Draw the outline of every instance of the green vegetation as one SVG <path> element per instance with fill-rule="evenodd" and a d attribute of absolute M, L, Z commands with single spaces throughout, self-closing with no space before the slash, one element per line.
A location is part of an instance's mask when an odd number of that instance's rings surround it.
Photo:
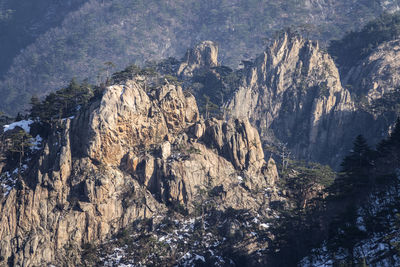
<path fill-rule="evenodd" d="M 6 135 L 5 140 L 6 145 L 5 149 L 7 161 L 10 162 L 18 163 L 18 175 L 21 176 L 22 167 L 22 163 L 25 155 L 29 150 L 30 147 L 33 146 L 32 141 L 32 136 L 24 131 L 25 130 L 19 129 L 21 130 L 14 131 L 10 134 Z"/>
<path fill-rule="evenodd" d="M 53 123 L 61 119 L 76 115 L 78 110 L 85 107 L 92 100 L 100 95 L 102 91 L 102 87 L 94 87 L 86 82 L 80 83 L 73 79 L 68 86 L 48 95 L 41 101 L 36 97 L 31 97 L 31 107 L 29 117 L 30 117 L 38 122 L 42 129 L 41 133 L 43 136 L 47 136 L 48 131 Z"/>
<path fill-rule="evenodd" d="M 290 191 L 291 197 L 295 202 L 298 209 L 306 209 L 309 200 L 315 197 L 319 197 L 319 193 L 323 192 L 323 189 L 329 187 L 334 181 L 336 174 L 329 166 L 316 163 L 310 163 L 295 161 L 289 161 L 289 163 L 283 171 L 281 175 L 281 188 Z"/>
<path fill-rule="evenodd" d="M 276 266 L 294 266 L 306 255 L 320 256 L 311 248 L 325 246 L 334 262 L 334 266 L 366 266 L 367 262 L 355 249 L 361 241 L 371 239 L 377 234 L 387 233 L 379 242 L 387 244 L 388 248 L 384 257 L 389 258 L 393 255 L 399 255 L 398 243 L 393 242 L 393 238 L 398 235 L 397 229 L 399 224 L 397 208 L 400 203 L 398 196 L 399 185 L 396 173 L 399 167 L 400 157 L 400 119 L 398 119 L 390 136 L 379 143 L 376 150 L 370 148 L 363 136 L 357 136 L 352 150 L 343 160 L 342 169 L 332 184 L 330 171 L 323 168 L 317 168 L 317 172 L 309 168 L 290 162 L 283 175 L 283 190 L 287 189 L 290 202 L 286 204 L 288 207 L 280 209 L 279 218 L 273 222 L 271 230 L 276 238 L 270 249 L 277 261 Z M 313 187 L 310 181 L 328 181 L 326 190 L 319 190 L 320 194 L 309 195 L 306 207 L 302 193 Z M 382 201 L 377 200 L 372 196 L 379 197 Z M 338 253 L 341 258 L 334 258 Z"/>
<path fill-rule="evenodd" d="M 369 174 L 373 165 L 372 166 L 372 162 L 374 157 L 374 153 L 368 145 L 366 140 L 362 135 L 358 135 L 355 140 L 353 148 L 350 153 L 350 154 L 345 157 L 341 165 L 342 167 L 342 171 L 340 175 L 331 189 L 333 195 L 341 196 L 353 193 L 354 190 L 358 190 L 361 188 L 366 186 L 370 183 L 369 178 Z"/>
<path fill-rule="evenodd" d="M 193 77 L 191 83 L 187 88 L 187 89 L 193 93 L 197 100 L 200 112 L 204 115 L 206 119 L 210 117 L 220 117 L 225 115 L 226 111 L 224 111 L 220 108 L 231 96 L 239 86 L 240 79 L 242 78 L 242 70 L 234 71 L 230 68 L 226 66 L 218 66 L 197 75 Z"/>
<path fill-rule="evenodd" d="M 188 150 L 186 152 L 189 154 L 197 154 L 201 155 L 201 151 L 193 146 L 190 146 Z"/>
<path fill-rule="evenodd" d="M 219 106 L 212 102 L 209 96 L 205 94 L 204 93 L 203 98 L 202 104 L 200 107 L 200 111 L 205 115 L 205 119 L 207 119 L 211 117 L 211 115 L 215 115 L 214 116 L 219 114 Z"/>
<path fill-rule="evenodd" d="M 13 120 L 14 119 L 8 116 L 3 112 L 0 111 L 0 128 L 1 128 L 5 125 L 11 123 Z"/>
<path fill-rule="evenodd" d="M 350 32 L 340 40 L 336 40 L 331 42 L 328 50 L 334 57 L 339 66 L 345 69 L 353 65 L 370 54 L 377 46 L 386 41 L 394 40 L 400 36 L 400 11 L 392 14 L 388 13 L 385 13 L 376 19 L 370 22 L 359 31 L 352 31 Z"/>
<path fill-rule="evenodd" d="M 172 84 L 179 85 L 181 84 L 176 76 L 168 75 L 168 74 L 163 77 L 168 81 L 168 82 Z"/>
<path fill-rule="evenodd" d="M 138 76 L 141 70 L 141 68 L 134 64 L 127 67 L 123 70 L 119 72 L 112 74 L 111 79 L 113 83 L 118 83 L 131 79 L 133 79 L 137 74 Z"/>
<path fill-rule="evenodd" d="M 395 207 L 399 204 L 397 193 L 394 197 L 394 202 L 387 207 L 380 207 L 383 209 L 375 214 L 374 207 L 370 207 L 367 201 L 370 194 L 376 194 L 381 191 L 381 197 L 392 198 L 391 188 L 396 188 L 398 183 L 395 172 L 398 167 L 400 142 L 400 120 L 398 119 L 395 127 L 390 136 L 382 141 L 378 146 L 376 151 L 371 149 L 363 137 L 359 136 L 355 139 L 353 149 L 347 157 L 343 160 L 342 167 L 342 173 L 333 186 L 331 193 L 335 198 L 333 198 L 333 204 L 341 203 L 345 207 L 344 212 L 336 215 L 330 225 L 329 246 L 333 249 L 343 248 L 347 251 L 349 256 L 346 260 L 348 264 L 343 266 L 353 266 L 354 262 L 363 263 L 363 259 L 356 259 L 354 256 L 354 247 L 361 240 L 369 236 L 375 232 L 383 231 L 390 228 L 390 220 L 397 220 L 397 215 L 393 213 L 391 207 Z M 363 218 L 365 222 L 365 229 L 360 228 L 357 219 L 360 215 L 358 210 L 361 208 L 365 210 Z"/>
<path fill-rule="evenodd" d="M 28 45 L 34 42 L 37 36 L 44 33 L 53 27 L 60 25 L 66 15 L 80 7 L 86 0 L 55 1 L 51 0 L 37 0 L 33 1 L 27 0 L 21 0 L 17 1 L 11 0 L 0 0 L 0 39 L 2 40 L 0 43 L 0 78 L 4 75 L 12 62 L 13 58 L 24 48 Z"/>
<path fill-rule="evenodd" d="M 212 70 L 196 76 L 192 79 L 196 83 L 201 83 L 202 87 L 201 93 L 205 94 L 211 98 L 217 105 L 220 105 L 226 101 L 230 96 L 233 92 L 238 87 L 241 76 L 241 71 L 234 71 L 228 67 L 224 66 L 220 66 L 210 69 Z"/>

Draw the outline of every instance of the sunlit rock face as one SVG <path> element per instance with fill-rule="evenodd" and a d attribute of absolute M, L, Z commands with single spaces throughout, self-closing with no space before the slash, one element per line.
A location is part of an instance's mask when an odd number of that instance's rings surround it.
<path fill-rule="evenodd" d="M 82 110 L 75 118 L 62 119 L 52 129 L 49 137 L 45 140 L 37 158 L 29 163 L 29 168 L 18 186 L 0 199 L 0 252 L 4 263 L 19 266 L 41 266 L 49 264 L 75 266 L 80 260 L 81 247 L 85 244 L 97 244 L 109 239 L 119 231 L 132 224 L 135 220 L 149 218 L 164 214 L 168 206 L 177 203 L 192 212 L 196 200 L 203 191 L 217 188 L 220 195 L 218 208 L 223 210 L 230 207 L 254 210 L 267 203 L 277 195 L 272 192 L 267 198 L 263 193 L 264 188 L 273 186 L 277 179 L 276 164 L 266 164 L 258 131 L 246 120 L 232 120 L 224 122 L 214 119 L 205 121 L 200 118 L 194 97 L 189 94 L 184 94 L 179 86 L 164 83 L 150 88 L 143 76 L 105 89 L 101 98 Z"/>
<path fill-rule="evenodd" d="M 263 143 L 269 145 L 275 145 L 279 142 L 285 144 L 295 158 L 321 162 L 338 168 L 343 157 L 349 150 L 354 139 L 359 134 L 363 134 L 371 143 L 378 142 L 382 136 L 386 136 L 396 117 L 396 113 L 391 111 L 379 113 L 379 109 L 373 109 L 374 101 L 380 101 L 389 92 L 393 92 L 398 84 L 398 78 L 396 73 L 398 53 L 398 41 L 390 42 L 380 46 L 366 59 L 357 66 L 352 69 L 342 83 L 338 70 L 330 56 L 320 48 L 317 42 L 306 40 L 298 36 L 285 33 L 268 47 L 265 52 L 256 58 L 245 70 L 246 77 L 232 98 L 226 105 L 226 109 L 230 111 L 232 117 L 249 118 L 250 122 L 258 129 Z M 363 102 L 362 97 L 369 101 Z"/>

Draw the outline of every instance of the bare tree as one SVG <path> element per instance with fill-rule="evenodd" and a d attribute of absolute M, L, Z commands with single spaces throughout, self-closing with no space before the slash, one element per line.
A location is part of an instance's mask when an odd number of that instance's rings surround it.
<path fill-rule="evenodd" d="M 278 142 L 278 152 L 282 162 L 282 170 L 284 171 L 287 169 L 289 162 L 290 161 L 292 152 L 287 148 L 287 143 Z"/>

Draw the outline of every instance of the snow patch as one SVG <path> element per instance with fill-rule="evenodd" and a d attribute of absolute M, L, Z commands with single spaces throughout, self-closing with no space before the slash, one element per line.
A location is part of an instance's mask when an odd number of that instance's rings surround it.
<path fill-rule="evenodd" d="M 66 121 L 67 119 L 71 120 L 75 118 L 75 116 L 69 116 L 71 117 L 63 118 L 62 121 Z"/>
<path fill-rule="evenodd" d="M 0 178 L 0 185 L 2 188 L 4 198 L 5 197 L 9 194 L 14 187 L 16 183 L 16 179 L 15 174 L 19 173 L 18 172 L 18 168 L 17 168 L 10 174 L 9 172 L 5 172 Z"/>
<path fill-rule="evenodd" d="M 356 222 L 357 226 L 360 231 L 364 231 L 364 232 L 368 230 L 366 229 L 363 217 L 359 216 L 361 217 L 358 217 Z"/>
<path fill-rule="evenodd" d="M 195 260 L 202 260 L 200 261 L 206 262 L 204 257 L 199 255 L 195 254 Z"/>
<path fill-rule="evenodd" d="M 34 138 L 32 138 L 32 145 L 31 150 L 40 150 L 41 148 L 41 146 L 43 139 L 40 135 L 38 135 Z"/>
<path fill-rule="evenodd" d="M 30 131 L 30 125 L 34 122 L 31 120 L 21 120 L 4 126 L 4 132 L 15 129 L 17 127 L 18 127 L 22 128 L 25 132 L 29 133 Z"/>

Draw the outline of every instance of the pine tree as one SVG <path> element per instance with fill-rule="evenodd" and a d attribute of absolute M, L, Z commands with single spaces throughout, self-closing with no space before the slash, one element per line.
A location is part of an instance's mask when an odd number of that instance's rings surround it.
<path fill-rule="evenodd" d="M 41 123 L 44 123 L 50 125 L 56 120 L 74 115 L 78 106 L 82 106 L 88 103 L 94 95 L 94 91 L 91 85 L 89 85 L 86 80 L 81 84 L 74 79 L 73 78 L 67 87 L 50 94 L 41 102 L 37 97 L 31 97 L 31 104 L 30 117 L 34 119 L 39 118 Z"/>
<path fill-rule="evenodd" d="M 379 157 L 386 158 L 390 158 L 392 162 L 396 162 L 399 160 L 400 154 L 399 152 L 400 148 L 400 117 L 397 118 L 397 119 L 393 130 L 387 139 L 383 140 L 378 144 L 377 149 Z"/>
<path fill-rule="evenodd" d="M 34 118 L 41 117 L 42 115 L 42 109 L 41 102 L 37 96 L 32 96 L 30 102 L 31 107 L 30 112 L 30 117 Z"/>
<path fill-rule="evenodd" d="M 209 96 L 205 94 L 203 95 L 204 101 L 204 109 L 205 117 L 206 119 L 210 118 L 210 115 L 218 115 L 219 110 L 219 106 L 212 102 Z"/>
<path fill-rule="evenodd" d="M 338 251 L 343 247 L 347 252 L 348 256 L 344 259 L 347 264 L 343 266 L 356 266 L 355 264 L 356 260 L 355 256 L 354 249 L 359 241 L 367 237 L 367 233 L 359 229 L 357 225 L 357 217 L 358 219 L 357 207 L 353 204 L 349 204 L 351 205 L 347 206 L 345 212 L 336 217 L 330 224 L 329 229 L 329 236 L 328 238 L 329 242 L 328 247 L 333 251 Z"/>
<path fill-rule="evenodd" d="M 32 146 L 32 136 L 21 129 L 15 132 L 8 136 L 7 140 L 8 142 L 8 152 L 11 153 L 11 157 L 13 158 L 15 154 L 18 156 L 18 160 L 19 166 L 18 173 L 19 177 L 21 175 L 22 165 L 23 159 L 28 148 Z"/>
<path fill-rule="evenodd" d="M 342 171 L 329 190 L 332 195 L 340 196 L 344 194 L 350 195 L 353 191 L 361 186 L 367 185 L 369 181 L 370 172 L 373 166 L 373 152 L 362 135 L 358 135 L 355 140 L 353 144 L 353 148 L 350 153 L 350 154 L 345 157 L 341 165 L 342 167 Z"/>
<path fill-rule="evenodd" d="M 331 184 L 335 177 L 335 174 L 332 169 L 328 166 L 324 166 L 317 163 L 308 163 L 292 161 L 289 169 L 294 170 L 297 174 L 293 177 L 285 177 L 284 173 L 282 178 L 285 180 L 285 188 L 291 191 L 292 198 L 294 199 L 296 204 L 299 209 L 305 209 L 309 201 L 312 200 L 312 197 L 317 196 L 317 191 L 320 186 L 327 186 Z"/>
<path fill-rule="evenodd" d="M 366 139 L 362 135 L 358 135 L 355 140 L 353 144 L 353 148 L 350 154 L 345 157 L 341 165 L 342 167 L 342 171 L 350 174 L 361 174 L 363 173 L 372 166 L 372 151 L 367 143 Z"/>

